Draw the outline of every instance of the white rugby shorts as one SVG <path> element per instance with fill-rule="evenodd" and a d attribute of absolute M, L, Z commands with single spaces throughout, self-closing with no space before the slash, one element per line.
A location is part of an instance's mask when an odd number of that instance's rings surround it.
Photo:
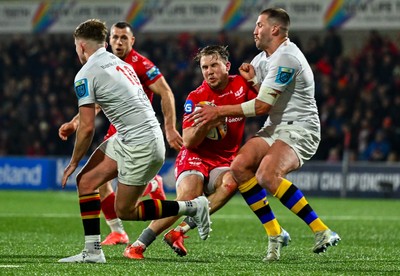
<path fill-rule="evenodd" d="M 277 140 L 281 140 L 290 146 L 294 150 L 300 161 L 300 166 L 301 166 L 315 154 L 318 148 L 321 139 L 320 132 L 311 131 L 304 127 L 304 123 L 298 123 L 294 122 L 293 124 L 283 124 L 276 126 L 268 126 L 263 128 L 257 132 L 256 136 L 263 138 L 270 146 Z"/>
<path fill-rule="evenodd" d="M 154 178 L 161 168 L 165 160 L 165 147 L 163 139 L 163 136 L 158 137 L 145 143 L 137 145 L 125 145 L 118 137 L 118 135 L 114 135 L 102 143 L 99 147 L 106 155 L 117 162 L 118 172 L 118 181 L 122 184 L 139 186 L 146 185 Z"/>

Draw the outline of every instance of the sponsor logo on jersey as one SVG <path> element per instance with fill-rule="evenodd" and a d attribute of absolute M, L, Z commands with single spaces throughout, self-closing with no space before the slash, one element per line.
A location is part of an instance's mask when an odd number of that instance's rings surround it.
<path fill-rule="evenodd" d="M 202 159 L 201 159 L 197 157 L 191 157 L 189 158 L 188 159 L 188 163 L 192 166 L 200 166 L 202 163 Z"/>
<path fill-rule="evenodd" d="M 184 105 L 184 110 L 186 114 L 189 114 L 193 112 L 193 109 L 194 105 L 192 100 L 187 100 Z"/>
<path fill-rule="evenodd" d="M 157 77 L 160 73 L 160 70 L 155 66 L 154 65 L 151 69 L 146 72 L 146 74 L 150 80 L 152 80 Z"/>
<path fill-rule="evenodd" d="M 230 89 L 230 91 L 220 95 L 217 97 L 223 97 L 227 96 L 231 94 L 233 94 L 233 93 Z"/>
<path fill-rule="evenodd" d="M 196 166 L 196 167 L 201 165 L 202 162 L 198 162 L 188 161 L 188 163 L 192 166 Z"/>
<path fill-rule="evenodd" d="M 245 119 L 241 117 L 228 117 L 228 120 L 227 118 L 228 123 L 234 123 L 239 122 Z"/>
<path fill-rule="evenodd" d="M 275 82 L 281 84 L 287 84 L 292 81 L 295 71 L 293 68 L 285 67 L 279 67 L 278 69 L 278 73 L 276 77 Z"/>
<path fill-rule="evenodd" d="M 240 98 L 244 96 L 244 92 L 243 87 L 240 87 L 240 89 L 234 93 L 236 98 Z"/>
<path fill-rule="evenodd" d="M 87 97 L 89 96 L 89 92 L 87 80 L 86 78 L 79 80 L 74 83 L 75 90 L 78 100 L 82 98 Z"/>

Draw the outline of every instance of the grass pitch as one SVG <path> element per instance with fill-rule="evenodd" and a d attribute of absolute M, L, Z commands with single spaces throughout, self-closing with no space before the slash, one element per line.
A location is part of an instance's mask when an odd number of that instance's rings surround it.
<path fill-rule="evenodd" d="M 129 260 L 122 256 L 124 246 L 103 247 L 107 260 L 107 264 L 57 264 L 58 259 L 79 253 L 83 248 L 84 241 L 77 196 L 75 192 L 59 191 L 37 192 L 15 191 L 0 191 L 0 275 L 391 275 L 398 274 L 400 270 L 400 240 L 398 236 L 400 225 L 400 201 L 388 199 L 343 199 L 309 198 L 309 203 L 330 228 L 338 232 L 342 239 L 338 246 L 330 248 L 325 254 L 315 255 L 311 250 L 313 243 L 313 234 L 307 226 L 274 198 L 269 198 L 272 207 L 282 226 L 290 233 L 293 242 L 287 247 L 283 248 L 280 262 L 266 263 L 262 262 L 267 245 L 267 239 L 262 226 L 239 195 L 235 196 L 225 207 L 212 216 L 213 230 L 209 239 L 205 241 L 200 240 L 195 229 L 188 233 L 191 238 L 184 240 L 189 252 L 186 257 L 179 257 L 159 238 L 145 251 L 145 260 Z M 125 227 L 133 242 L 149 222 L 124 222 Z M 102 237 L 109 233 L 109 229 L 102 218 Z"/>

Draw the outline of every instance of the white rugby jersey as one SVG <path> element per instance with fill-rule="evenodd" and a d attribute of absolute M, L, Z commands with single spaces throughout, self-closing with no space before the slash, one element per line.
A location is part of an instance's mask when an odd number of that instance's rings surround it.
<path fill-rule="evenodd" d="M 138 78 L 131 65 L 126 63 L 111 53 L 107 52 L 105 48 L 100 48 L 90 57 L 87 62 L 76 75 L 74 84 L 79 106 L 95 103 L 100 105 L 104 113 L 112 124 L 116 127 L 119 138 L 126 144 L 141 144 L 153 139 L 156 136 L 163 135 L 154 111 L 142 87 Z"/>
<path fill-rule="evenodd" d="M 251 63 L 254 66 L 258 79 L 262 81 L 261 86 L 266 86 L 282 92 L 276 103 L 271 109 L 267 120 L 264 126 L 287 124 L 300 124 L 310 130 L 320 131 L 320 123 L 315 98 L 315 89 L 313 72 L 304 55 L 296 45 L 288 39 L 282 43 L 274 53 L 268 57 L 264 50 L 254 58 Z"/>

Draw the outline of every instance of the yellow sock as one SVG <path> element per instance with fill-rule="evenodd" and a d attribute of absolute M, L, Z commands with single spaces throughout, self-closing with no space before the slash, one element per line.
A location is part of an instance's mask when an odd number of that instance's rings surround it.
<path fill-rule="evenodd" d="M 239 190 L 246 202 L 261 222 L 268 236 L 275 236 L 281 234 L 281 228 L 270 207 L 267 198 L 266 199 L 267 194 L 265 190 L 258 184 L 256 178 L 254 177 L 239 186 Z"/>
<path fill-rule="evenodd" d="M 317 215 L 311 207 L 306 199 L 300 190 L 296 186 L 286 179 L 282 178 L 282 180 L 274 196 L 278 198 L 281 202 L 284 205 L 304 221 L 311 229 L 314 233 L 320 231 L 328 229 L 328 228 Z"/>

